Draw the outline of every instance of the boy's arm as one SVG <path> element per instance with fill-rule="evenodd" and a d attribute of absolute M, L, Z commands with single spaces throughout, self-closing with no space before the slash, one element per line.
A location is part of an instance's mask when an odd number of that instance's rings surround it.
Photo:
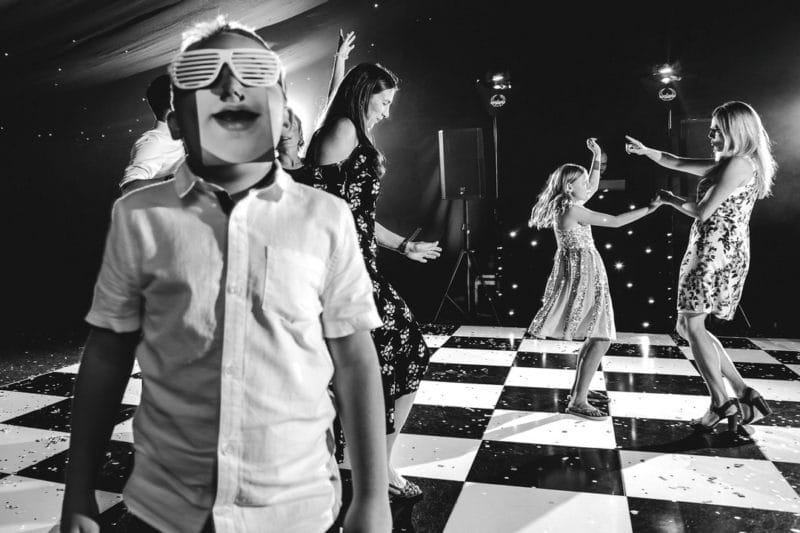
<path fill-rule="evenodd" d="M 94 327 L 89 334 L 83 353 L 75 387 L 71 413 L 71 435 L 61 522 L 61 531 L 93 531 L 91 518 L 97 515 L 98 510 L 94 494 L 94 487 L 105 449 L 109 441 L 120 404 L 133 367 L 135 348 L 139 339 L 139 332 L 117 333 L 112 330 Z"/>
<path fill-rule="evenodd" d="M 328 347 L 333 359 L 335 369 L 333 383 L 339 414 L 350 452 L 353 480 L 353 499 L 344 520 L 344 532 L 387 532 L 391 531 L 391 513 L 389 508 L 384 403 L 377 354 L 369 331 L 358 331 L 347 336 L 327 339 Z"/>

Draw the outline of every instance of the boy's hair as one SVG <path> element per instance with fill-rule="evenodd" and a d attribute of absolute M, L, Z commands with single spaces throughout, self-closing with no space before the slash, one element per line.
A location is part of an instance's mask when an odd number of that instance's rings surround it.
<path fill-rule="evenodd" d="M 171 83 L 169 75 L 164 74 L 157 77 L 151 82 L 146 91 L 146 100 L 157 120 L 164 121 L 172 105 Z"/>
<path fill-rule="evenodd" d="M 717 107 L 712 113 L 712 117 L 716 119 L 724 140 L 724 144 L 721 155 L 726 159 L 737 156 L 751 157 L 757 168 L 756 177 L 758 188 L 758 197 L 763 198 L 771 195 L 772 184 L 777 165 L 771 153 L 771 142 L 757 112 L 748 104 L 738 101 L 729 101 Z"/>
<path fill-rule="evenodd" d="M 531 216 L 528 222 L 528 227 L 544 228 L 553 226 L 556 216 L 563 215 L 570 203 L 570 199 L 566 192 L 566 186 L 574 182 L 578 179 L 588 174 L 587 169 L 580 165 L 568 163 L 562 165 L 550 174 L 548 181 L 538 196 L 537 201 L 532 209 Z"/>

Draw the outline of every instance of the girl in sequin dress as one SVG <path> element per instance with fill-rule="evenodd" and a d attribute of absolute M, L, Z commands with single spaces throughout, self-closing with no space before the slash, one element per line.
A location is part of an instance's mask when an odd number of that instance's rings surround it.
<path fill-rule="evenodd" d="M 589 394 L 589 386 L 603 356 L 616 336 L 613 310 L 605 268 L 593 241 L 591 226 L 620 227 L 639 219 L 657 209 L 657 203 L 614 216 L 589 210 L 582 205 L 596 193 L 600 177 L 601 149 L 594 138 L 589 138 L 586 145 L 594 153 L 590 173 L 581 165 L 564 164 L 553 172 L 534 205 L 529 224 L 538 228 L 553 227 L 558 247 L 555 255 L 553 268 L 546 285 L 543 303 L 528 329 L 528 333 L 534 337 L 584 341 L 578 356 L 576 374 L 566 412 L 592 420 L 603 420 L 608 416 L 588 403 L 588 399 L 607 400 L 606 396 L 599 393 Z"/>
<path fill-rule="evenodd" d="M 692 421 L 692 425 L 699 431 L 710 431 L 723 419 L 728 418 L 728 429 L 734 431 L 739 423 L 749 424 L 769 414 L 771 410 L 761 395 L 746 384 L 719 340 L 706 329 L 706 317 L 710 314 L 724 320 L 731 320 L 739 303 L 750 260 L 749 233 L 749 219 L 756 200 L 770 195 L 776 164 L 772 156 L 769 138 L 756 111 L 746 103 L 731 100 L 713 111 L 709 134 L 709 140 L 715 155 L 714 159 L 696 159 L 684 158 L 649 148 L 636 139 L 629 137 L 626 152 L 645 156 L 662 166 L 701 177 L 695 201 L 686 200 L 664 190 L 660 193 L 662 200 L 677 210 L 695 219 L 680 270 L 678 289 L 678 333 L 688 340 L 698 368 L 711 394 L 711 408 L 700 418 Z M 729 399 L 722 377 L 726 377 L 737 397 Z"/>

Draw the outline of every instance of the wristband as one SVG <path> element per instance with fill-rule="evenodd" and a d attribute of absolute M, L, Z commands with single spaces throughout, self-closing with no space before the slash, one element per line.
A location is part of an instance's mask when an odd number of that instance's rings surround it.
<path fill-rule="evenodd" d="M 400 244 L 397 248 L 398 252 L 404 255 L 406 254 L 406 249 L 409 242 L 409 238 L 405 238 Z"/>

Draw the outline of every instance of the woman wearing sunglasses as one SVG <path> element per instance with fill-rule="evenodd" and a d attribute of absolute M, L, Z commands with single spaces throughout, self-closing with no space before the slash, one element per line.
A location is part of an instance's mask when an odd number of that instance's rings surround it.
<path fill-rule="evenodd" d="M 373 295 L 384 325 L 372 332 L 381 367 L 386 414 L 387 448 L 390 463 L 393 444 L 410 411 L 415 393 L 426 369 L 430 355 L 420 328 L 407 305 L 377 270 L 377 245 L 396 250 L 410 258 L 422 262 L 439 257 L 441 250 L 436 242 L 413 242 L 388 230 L 376 221 L 376 204 L 380 188 L 380 179 L 384 172 L 384 157 L 374 144 L 371 129 L 389 116 L 389 110 L 397 92 L 398 80 L 389 70 L 377 64 L 363 63 L 349 70 L 330 101 L 320 126 L 312 137 L 306 155 L 305 182 L 347 200 L 355 219 L 362 251 L 373 285 Z M 389 492 L 396 498 L 412 498 L 420 496 L 421 489 L 394 470 L 389 464 Z"/>
<path fill-rule="evenodd" d="M 740 300 L 750 261 L 749 236 L 749 220 L 755 201 L 770 196 L 776 164 L 771 153 L 771 143 L 758 114 L 749 104 L 731 100 L 714 109 L 708 136 L 714 155 L 713 159 L 684 158 L 650 148 L 634 138 L 627 136 L 626 152 L 630 154 L 644 155 L 661 166 L 700 177 L 695 201 L 680 198 L 668 191 L 660 191 L 660 199 L 682 213 L 695 219 L 680 270 L 677 299 L 678 317 L 677 330 L 689 343 L 700 373 L 704 379 L 711 395 L 711 408 L 700 418 L 691 422 L 698 431 L 710 431 L 723 419 L 727 418 L 729 430 L 735 432 L 739 424 L 750 424 L 769 414 L 771 410 L 762 396 L 746 384 L 719 340 L 706 329 L 706 317 L 710 314 L 724 320 L 732 320 Z M 737 398 L 729 398 L 722 377 L 727 378 Z"/>

